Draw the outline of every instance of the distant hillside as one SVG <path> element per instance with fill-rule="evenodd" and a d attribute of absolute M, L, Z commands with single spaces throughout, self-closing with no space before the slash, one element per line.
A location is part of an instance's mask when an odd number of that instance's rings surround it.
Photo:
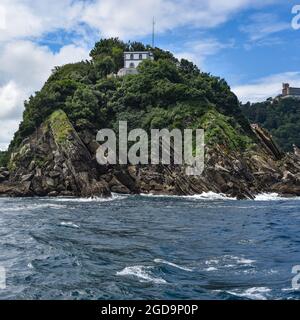
<path fill-rule="evenodd" d="M 242 106 L 242 110 L 251 123 L 256 123 L 270 131 L 274 138 L 283 150 L 291 152 L 293 143 L 300 147 L 300 136 L 299 132 L 300 124 L 300 100 L 289 98 L 288 99 L 272 100 L 274 101 L 269 100 L 264 102 L 251 104 L 249 103 Z"/>

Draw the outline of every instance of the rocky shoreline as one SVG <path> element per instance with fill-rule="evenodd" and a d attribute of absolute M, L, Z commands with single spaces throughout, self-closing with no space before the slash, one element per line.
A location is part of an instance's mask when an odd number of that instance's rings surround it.
<path fill-rule="evenodd" d="M 12 153 L 8 168 L 0 168 L 0 196 L 20 197 L 45 196 L 109 197 L 111 193 L 134 194 L 140 193 L 166 195 L 192 195 L 210 192 L 220 193 L 239 199 L 253 199 L 258 193 L 275 192 L 286 197 L 300 196 L 300 159 L 299 154 L 285 154 L 281 152 L 266 131 L 257 126 L 252 126 L 253 131 L 257 137 L 257 145 L 250 150 L 242 153 L 238 152 L 229 152 L 223 145 L 216 145 L 212 148 L 207 147 L 205 158 L 205 169 L 202 176 L 196 177 L 185 176 L 184 168 L 179 166 L 151 166 L 99 166 L 94 157 L 99 146 L 92 131 L 77 132 L 72 125 L 64 112 L 60 111 L 54 114 L 29 137 L 23 141 L 17 152 Z"/>

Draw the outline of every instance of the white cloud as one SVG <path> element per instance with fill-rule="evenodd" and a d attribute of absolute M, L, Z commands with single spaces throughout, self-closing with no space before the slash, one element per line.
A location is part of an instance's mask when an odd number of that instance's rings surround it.
<path fill-rule="evenodd" d="M 287 72 L 273 75 L 263 78 L 259 79 L 248 84 L 233 87 L 232 90 L 237 95 L 240 100 L 245 103 L 249 101 L 252 102 L 258 102 L 263 101 L 270 97 L 274 97 L 280 94 L 282 89 L 282 83 L 289 83 L 293 86 L 300 87 L 300 72 Z"/>
<path fill-rule="evenodd" d="M 11 81 L 10 81 L 2 87 L 0 87 L 0 102 L 1 106 L 0 111 L 0 119 L 6 119 L 15 118 L 16 116 L 20 116 L 20 110 L 19 105 L 20 101 L 24 100 L 26 97 L 24 94 L 16 84 L 15 82 Z"/>
<path fill-rule="evenodd" d="M 19 120 L 10 119 L 6 119 L 1 121 L 0 132 L 0 150 L 6 150 L 8 145 L 8 143 L 12 138 L 17 129 L 19 124 Z"/>
<path fill-rule="evenodd" d="M 46 80 L 54 66 L 77 61 L 88 57 L 88 52 L 86 49 L 72 45 L 63 46 L 58 53 L 52 53 L 48 47 L 44 46 L 39 46 L 29 41 L 14 41 L 16 42 L 9 43 L 4 46 L 0 53 L 0 65 L 1 81 L 13 79 L 22 87 L 32 89 L 32 88 L 39 89 L 45 80 Z"/>
<path fill-rule="evenodd" d="M 101 36 L 117 36 L 128 39 L 129 37 L 146 35 L 151 33 L 151 26 L 152 16 L 156 17 L 158 24 L 158 32 L 163 32 L 169 29 L 186 25 L 207 28 L 214 27 L 225 22 L 235 13 L 246 8 L 264 6 L 280 0 L 265 0 L 263 4 L 260 0 L 233 0 L 229 1 L 219 0 L 138 0 L 95 0 L 91 1 L 81 0 L 1 0 L 0 6 L 5 14 L 6 27 L 4 32 L 0 32 L 0 41 L 9 41 L 26 37 L 39 37 L 44 34 L 60 29 L 77 31 L 80 27 L 80 23 L 84 22 L 90 27 L 96 28 Z"/>
<path fill-rule="evenodd" d="M 86 6 L 82 16 L 82 20 L 91 26 L 99 30 L 103 36 L 117 36 L 127 39 L 133 36 L 143 36 L 151 33 L 152 21 L 152 17 L 155 16 L 157 21 L 157 32 L 163 32 L 167 30 L 186 25 L 197 27 L 208 28 L 214 27 L 223 23 L 229 19 L 236 12 L 245 8 L 261 6 L 261 0 L 233 0 L 229 1 L 219 0 L 204 0 L 200 1 L 184 0 L 145 0 L 141 1 L 133 0 L 98 0 Z M 266 0 L 263 5 L 278 1 L 276 0 Z"/>
<path fill-rule="evenodd" d="M 53 0 L 49 1 L 43 0 L 1 0 L 0 6 L 5 16 L 5 28 L 0 33 L 0 41 L 11 41 L 15 39 L 34 37 L 38 37 L 44 34 L 60 29 L 70 29 L 78 24 L 82 9 L 83 3 L 80 1 L 75 2 L 71 0 Z"/>
<path fill-rule="evenodd" d="M 20 122 L 23 109 L 23 103 L 31 94 L 40 89 L 51 73 L 54 66 L 61 65 L 72 62 L 76 62 L 88 58 L 89 51 L 82 47 L 77 47 L 74 45 L 68 45 L 61 48 L 59 52 L 54 53 L 47 47 L 41 47 L 29 41 L 17 41 L 15 42 L 6 44 L 0 52 L 0 72 L 1 76 L 0 89 L 0 123 L 1 131 L 0 142 L 4 145 L 4 138 L 9 136 L 3 133 L 4 128 L 8 128 L 5 124 L 9 121 L 13 121 L 14 125 L 13 131 L 17 129 L 17 123 Z M 12 136 L 5 141 L 7 146 Z"/>
<path fill-rule="evenodd" d="M 196 42 L 190 42 L 185 44 L 185 48 L 188 50 L 183 50 L 182 52 L 178 52 L 176 55 L 177 58 L 183 58 L 193 62 L 197 65 L 202 68 L 205 62 L 205 59 L 209 56 L 217 54 L 221 50 L 229 48 L 233 48 L 235 44 L 233 39 L 226 42 L 222 42 L 214 38 L 210 38 L 206 39 L 203 39 Z"/>
<path fill-rule="evenodd" d="M 240 27 L 240 30 L 248 35 L 251 42 L 255 42 L 274 34 L 285 30 L 290 29 L 290 22 L 285 22 L 281 21 L 275 14 L 269 13 L 258 13 L 250 17 L 250 21 L 246 24 Z"/>

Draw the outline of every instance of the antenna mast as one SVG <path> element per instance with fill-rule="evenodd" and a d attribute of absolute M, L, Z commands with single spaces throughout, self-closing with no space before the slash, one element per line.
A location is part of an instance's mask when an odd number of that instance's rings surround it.
<path fill-rule="evenodd" d="M 155 42 L 155 23 L 156 25 L 155 17 L 153 17 L 152 33 L 152 48 L 154 48 Z"/>

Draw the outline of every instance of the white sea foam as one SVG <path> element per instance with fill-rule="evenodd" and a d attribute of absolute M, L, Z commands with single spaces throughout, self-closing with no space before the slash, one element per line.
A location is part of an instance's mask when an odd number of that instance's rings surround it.
<path fill-rule="evenodd" d="M 111 197 L 104 198 L 100 197 L 81 198 L 71 197 L 63 197 L 51 198 L 51 201 L 62 202 L 107 202 L 116 200 L 120 200 L 124 199 L 128 197 L 128 195 L 114 194 L 113 193 Z M 46 198 L 44 199 L 49 201 L 49 199 Z"/>
<path fill-rule="evenodd" d="M 256 262 L 256 260 L 247 259 L 243 258 L 239 258 L 238 260 L 237 258 L 237 263 L 241 264 L 250 265 Z"/>
<path fill-rule="evenodd" d="M 29 211 L 36 210 L 46 208 L 59 210 L 67 207 L 64 205 L 54 204 L 50 204 L 34 204 L 26 205 L 26 204 L 14 206 L 15 207 L 1 209 L 1 211 L 6 212 L 15 212 L 27 210 L 31 210 Z"/>
<path fill-rule="evenodd" d="M 167 195 L 145 194 L 141 194 L 141 196 L 150 197 L 173 198 L 197 200 L 238 200 L 234 197 L 230 197 L 225 194 L 220 193 L 208 192 L 204 192 L 204 193 L 196 195 L 185 196 L 173 195 Z M 295 200 L 300 200 L 300 197 L 290 197 L 292 198 L 283 197 L 276 193 L 263 193 L 255 196 L 255 201 L 277 201 L 284 200 L 288 201 Z M 249 208 L 248 206 L 244 208 Z M 243 208 L 245 207 L 240 207 Z"/>
<path fill-rule="evenodd" d="M 224 194 L 211 192 L 205 192 L 201 194 L 187 196 L 171 195 L 165 195 L 147 194 L 141 194 L 141 196 L 149 197 L 153 197 L 172 198 L 176 198 L 200 200 L 236 200 L 236 198 L 230 197 Z"/>
<path fill-rule="evenodd" d="M 247 265 L 251 265 L 255 263 L 256 261 L 257 260 L 248 259 L 243 257 L 233 256 L 231 255 L 227 255 L 223 257 L 227 260 L 231 260 L 235 261 L 239 264 Z"/>
<path fill-rule="evenodd" d="M 216 271 L 219 270 L 215 267 L 209 267 L 205 269 L 203 270 L 205 271 L 209 271 L 207 272 Z"/>
<path fill-rule="evenodd" d="M 283 292 L 288 292 L 299 291 L 299 289 L 293 288 L 284 288 L 280 290 Z"/>
<path fill-rule="evenodd" d="M 152 282 L 156 284 L 165 284 L 167 283 L 164 279 L 159 277 L 155 277 L 151 271 L 154 267 L 140 266 L 133 266 L 129 267 L 126 267 L 122 270 L 116 273 L 117 276 L 130 276 L 137 277 L 140 282 Z"/>
<path fill-rule="evenodd" d="M 219 260 L 217 259 L 212 259 L 210 260 L 206 260 L 205 263 L 207 265 L 215 264 L 219 264 Z"/>
<path fill-rule="evenodd" d="M 214 271 L 221 268 L 221 269 L 228 268 L 226 269 L 233 268 L 234 268 L 240 265 L 247 267 L 252 267 L 256 260 L 250 259 L 244 257 L 240 257 L 231 255 L 224 255 L 226 256 L 218 257 L 207 260 L 204 262 L 207 267 L 203 270 L 206 271 Z"/>
<path fill-rule="evenodd" d="M 189 272 L 192 272 L 193 270 L 193 269 L 186 267 L 178 265 L 174 263 L 170 262 L 166 260 L 160 259 L 154 259 L 155 264 L 156 263 L 165 264 L 173 267 L 176 268 Z"/>
<path fill-rule="evenodd" d="M 204 192 L 204 193 L 197 195 L 190 196 L 186 196 L 186 198 L 188 198 L 198 200 L 236 200 L 236 198 L 227 196 L 227 195 L 220 193 L 208 192 Z"/>
<path fill-rule="evenodd" d="M 300 200 L 300 197 L 293 197 L 291 198 L 283 197 L 276 193 L 264 193 L 260 194 L 255 197 L 255 201 L 280 201 L 284 200 L 287 201 L 296 200 Z"/>
<path fill-rule="evenodd" d="M 271 289 L 266 287 L 254 287 L 247 289 L 244 291 L 240 291 L 236 290 L 232 291 L 225 291 L 228 293 L 232 295 L 240 297 L 244 297 L 253 300 L 267 300 L 267 295 L 270 291 L 271 293 Z"/>
<path fill-rule="evenodd" d="M 75 228 L 81 228 L 79 226 L 72 222 L 66 222 L 64 221 L 59 224 L 66 227 Z"/>

